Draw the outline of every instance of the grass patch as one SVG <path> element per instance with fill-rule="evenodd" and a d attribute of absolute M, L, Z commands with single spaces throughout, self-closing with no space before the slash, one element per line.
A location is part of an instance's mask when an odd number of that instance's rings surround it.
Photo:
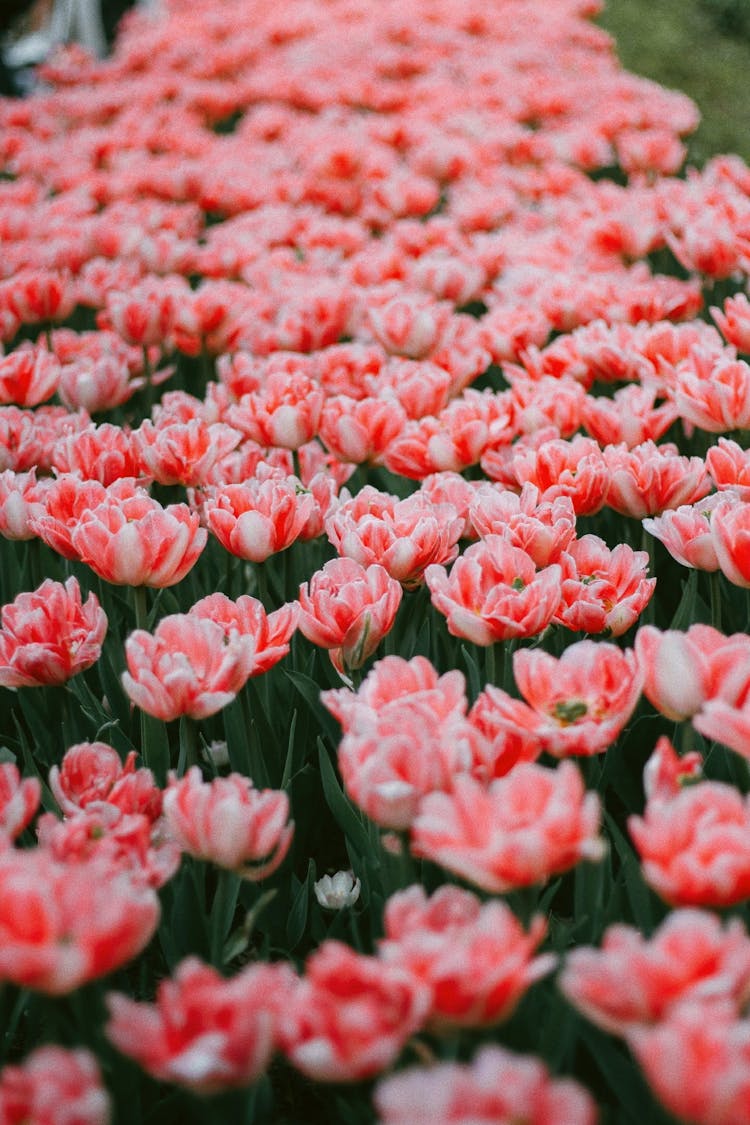
<path fill-rule="evenodd" d="M 616 39 L 618 55 L 626 69 L 658 81 L 665 86 L 683 91 L 694 99 L 701 111 L 702 121 L 698 130 L 689 140 L 689 163 L 702 164 L 714 153 L 735 151 L 750 163 L 750 100 L 747 96 L 748 44 L 744 39 L 721 32 L 711 14 L 700 0 L 607 0 L 605 9 L 598 21 Z"/>

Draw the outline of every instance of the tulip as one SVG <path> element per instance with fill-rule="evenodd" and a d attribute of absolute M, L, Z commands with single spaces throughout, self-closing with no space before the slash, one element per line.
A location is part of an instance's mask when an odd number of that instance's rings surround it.
<path fill-rule="evenodd" d="M 532 1125 L 596 1125 L 598 1117 L 595 1104 L 590 1094 L 575 1081 L 552 1077 L 543 1062 L 535 1057 L 515 1054 L 499 1046 L 489 1045 L 479 1050 L 470 1064 L 438 1063 L 429 1067 L 411 1067 L 381 1081 L 375 1089 L 375 1103 L 378 1114 L 378 1125 L 455 1125 L 459 1122 L 528 1122 Z"/>
<path fill-rule="evenodd" d="M 161 619 L 153 634 L 137 629 L 126 640 L 127 671 L 122 676 L 123 687 L 133 703 L 154 718 L 170 721 L 184 715 L 200 720 L 217 712 L 231 702 L 244 685 L 253 668 L 254 646 L 252 637 L 235 634 L 228 638 L 220 625 L 192 614 L 174 614 Z"/>
<path fill-rule="evenodd" d="M 299 596 L 299 629 L 312 643 L 329 650 L 334 664 L 339 670 L 354 670 L 362 666 L 392 627 L 402 596 L 401 585 L 388 575 L 383 567 L 375 565 L 366 568 L 347 558 L 333 559 L 311 577 L 309 584 L 301 585 Z"/>
<path fill-rule="evenodd" d="M 58 862 L 43 847 L 29 850 L 14 850 L 0 855 L 0 979 L 52 995 L 69 994 L 87 981 L 103 976 L 131 960 L 145 948 L 157 928 L 160 912 L 158 896 L 139 874 L 126 871 L 103 858 L 79 862 Z"/>
<path fill-rule="evenodd" d="M 179 963 L 173 978 L 161 981 L 154 1004 L 136 1002 L 122 993 L 109 993 L 106 1000 L 111 1016 L 104 1033 L 117 1049 L 140 1064 L 153 1077 L 204 1095 L 253 1083 L 268 1067 L 276 1042 L 277 1012 L 291 983 L 292 971 L 281 965 L 248 965 L 228 981 L 210 966 L 191 956 Z"/>
<path fill-rule="evenodd" d="M 71 545 L 80 559 L 106 581 L 119 585 L 161 588 L 177 584 L 192 569 L 207 542 L 207 531 L 199 526 L 199 517 L 184 504 L 174 504 L 165 508 L 139 489 L 135 494 L 120 501 L 110 496 L 96 507 L 82 511 L 78 524 L 70 532 Z"/>
<path fill-rule="evenodd" d="M 99 658 L 107 627 L 107 618 L 93 593 L 83 602 L 78 581 L 72 577 L 63 584 L 47 579 L 35 592 L 19 594 L 15 601 L 0 608 L 0 685 L 13 689 L 32 686 L 59 685 L 94 664 Z"/>
<path fill-rule="evenodd" d="M 34 1122 L 40 1125 L 63 1125 L 63 1120 L 78 1125 L 109 1125 L 111 1120 L 109 1096 L 103 1085 L 97 1060 L 89 1051 L 81 1048 L 73 1050 L 53 1045 L 36 1048 L 21 1064 L 7 1065 L 0 1073 L 0 1120 L 4 1122 Z"/>
<path fill-rule="evenodd" d="M 289 848 L 293 833 L 293 823 L 288 823 L 289 803 L 286 794 L 280 791 L 254 789 L 251 780 L 235 773 L 203 783 L 199 767 L 193 766 L 181 780 L 172 775 L 164 797 L 163 809 L 165 820 L 171 834 L 185 852 L 256 881 L 274 872 L 283 860 Z"/>

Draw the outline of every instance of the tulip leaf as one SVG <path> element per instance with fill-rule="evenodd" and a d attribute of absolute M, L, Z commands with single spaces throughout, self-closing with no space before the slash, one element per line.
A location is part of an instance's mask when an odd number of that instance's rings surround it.
<path fill-rule="evenodd" d="M 369 835 L 361 817 L 347 798 L 339 784 L 333 764 L 321 739 L 319 737 L 318 744 L 321 780 L 326 801 L 334 818 L 357 853 L 367 855 L 369 848 Z"/>
<path fill-rule="evenodd" d="M 320 701 L 320 686 L 310 677 L 303 673 L 285 669 L 285 674 L 298 690 L 308 704 L 328 736 L 332 746 L 336 746 L 340 739 L 340 729 L 337 722 Z"/>
<path fill-rule="evenodd" d="M 605 812 L 605 822 L 616 852 L 621 862 L 621 871 L 628 900 L 632 911 L 635 924 L 647 935 L 651 933 L 654 927 L 654 898 L 643 878 L 639 861 L 631 846 L 621 832 L 610 814 Z"/>
<path fill-rule="evenodd" d="M 315 861 L 311 858 L 308 864 L 308 869 L 306 878 L 296 889 L 288 917 L 286 932 L 290 950 L 295 949 L 299 944 L 304 934 L 307 923 L 312 886 L 315 880 L 316 868 Z M 295 878 L 294 883 L 298 882 Z"/>
<path fill-rule="evenodd" d="M 681 598 L 669 627 L 673 630 L 682 630 L 695 621 L 695 608 L 697 592 L 698 574 L 697 569 L 690 569 L 688 577 L 683 586 Z"/>
<path fill-rule="evenodd" d="M 673 1119 L 662 1112 L 650 1094 L 639 1069 L 630 1058 L 623 1046 L 586 1023 L 581 1023 L 580 1036 L 592 1058 L 592 1062 L 606 1080 L 608 1088 L 614 1097 L 622 1116 L 618 1118 L 624 1125 L 641 1125 L 645 1121 L 658 1125 L 665 1125 Z"/>

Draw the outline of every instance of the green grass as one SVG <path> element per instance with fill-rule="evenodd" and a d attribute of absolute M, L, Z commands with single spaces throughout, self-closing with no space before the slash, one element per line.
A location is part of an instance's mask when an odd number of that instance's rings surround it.
<path fill-rule="evenodd" d="M 700 165 L 714 153 L 735 151 L 750 163 L 750 47 L 746 40 L 722 33 L 701 0 L 606 0 L 606 7 L 598 21 L 616 39 L 618 55 L 626 69 L 656 80 L 665 86 L 684 91 L 694 99 L 702 113 L 702 123 L 689 142 L 689 162 Z"/>

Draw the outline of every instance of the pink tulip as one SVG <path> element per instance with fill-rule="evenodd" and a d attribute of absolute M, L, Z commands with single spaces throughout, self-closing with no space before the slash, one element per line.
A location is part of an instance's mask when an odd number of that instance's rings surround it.
<path fill-rule="evenodd" d="M 70 533 L 71 544 L 78 557 L 104 580 L 119 585 L 161 588 L 174 585 L 183 579 L 196 563 L 207 541 L 207 531 L 199 526 L 199 517 L 184 504 L 174 504 L 164 508 L 141 489 L 120 501 L 112 494 L 96 507 L 84 510 Z"/>
<path fill-rule="evenodd" d="M 66 436 L 56 443 L 53 450 L 53 467 L 58 474 L 58 482 L 65 479 L 64 474 L 74 474 L 86 480 L 96 481 L 107 487 L 124 478 L 139 479 L 142 485 L 146 483 L 143 464 L 132 434 L 128 429 L 105 423 L 99 426 L 91 425 L 81 433 Z"/>
<path fill-rule="evenodd" d="M 123 812 L 144 814 L 152 821 L 160 815 L 162 805 L 161 790 L 156 786 L 151 770 L 135 768 L 136 753 L 132 750 L 123 763 L 115 750 L 103 742 L 86 742 L 72 746 L 66 751 L 60 766 L 54 765 L 50 768 L 49 777 L 50 788 L 64 816 L 74 816 L 91 804 L 108 803 L 120 808 Z"/>
<path fill-rule="evenodd" d="M 243 395 L 238 404 L 229 408 L 226 414 L 226 421 L 249 438 L 264 446 L 296 450 L 316 436 L 319 425 L 324 396 L 317 383 L 300 372 L 273 370 L 267 376 L 263 386 L 258 392 Z"/>
<path fill-rule="evenodd" d="M 360 1081 L 380 1073 L 392 1064 L 409 1038 L 423 1023 L 430 1004 L 430 990 L 403 967 L 357 953 L 340 942 L 328 940 L 308 959 L 303 976 L 292 991 L 281 1017 L 280 1036 L 283 1049 L 293 1066 L 315 1081 L 338 1082 Z"/>
<path fill-rule="evenodd" d="M 672 401 L 663 402 L 659 407 L 655 405 L 658 394 L 657 388 L 630 384 L 615 392 L 613 398 L 587 396 L 582 408 L 582 422 L 588 433 L 603 446 L 624 444 L 630 449 L 646 441 L 657 442 L 679 415 Z"/>
<path fill-rule="evenodd" d="M 495 534 L 502 535 L 515 546 L 527 552 L 539 569 L 559 561 L 561 553 L 568 548 L 575 536 L 576 515 L 572 502 L 568 496 L 561 495 L 550 501 L 541 502 L 539 491 L 534 484 L 526 483 L 519 495 L 494 484 L 481 484 L 476 489 L 469 510 L 469 519 L 476 533 L 483 538 Z"/>
<path fill-rule="evenodd" d="M 750 1020 L 740 1017 L 734 1004 L 706 998 L 687 1000 L 660 1022 L 652 1026 L 634 1028 L 627 1034 L 627 1042 L 657 1099 L 678 1119 L 708 1125 L 750 1125 L 750 1081 Z"/>
<path fill-rule="evenodd" d="M 429 693 L 395 702 L 373 715 L 361 710 L 339 746 L 339 765 L 346 791 L 374 822 L 386 828 L 404 830 L 412 824 L 425 794 L 451 790 L 457 775 L 483 771 L 490 752 L 480 731 L 467 720 L 462 709 L 432 706 Z"/>
<path fill-rule="evenodd" d="M 711 512 L 711 535 L 721 571 L 733 584 L 750 589 L 750 503 L 737 502 L 728 496 L 718 502 Z"/>
<path fill-rule="evenodd" d="M 241 484 L 212 487 L 206 491 L 203 501 L 203 511 L 207 527 L 227 550 L 241 558 L 254 562 L 262 562 L 274 554 L 283 550 L 301 536 L 308 521 L 315 511 L 315 500 L 312 494 L 303 489 L 296 478 L 272 473 L 248 480 Z"/>
<path fill-rule="evenodd" d="M 29 850 L 14 850 L 0 854 L 0 979 L 53 995 L 65 995 L 92 979 L 103 976 L 137 956 L 149 942 L 158 925 L 160 910 L 157 894 L 140 876 L 95 858 L 85 862 L 61 863 L 42 848 Z"/>
<path fill-rule="evenodd" d="M 214 969 L 192 956 L 179 963 L 173 977 L 160 982 L 155 1003 L 140 1003 L 121 993 L 108 993 L 107 1001 L 111 1017 L 104 1033 L 119 1051 L 138 1062 L 145 1071 L 160 1081 L 171 1082 L 202 1095 L 253 1084 L 267 1068 L 276 1044 L 278 1015 L 294 976 L 286 966 L 265 964 L 248 965 L 230 979 L 225 979 Z"/>
<path fill-rule="evenodd" d="M 58 392 L 61 399 L 69 409 L 83 409 L 93 414 L 109 411 L 127 402 L 145 383 L 144 377 L 134 377 L 126 359 L 116 354 L 104 354 L 98 357 L 82 356 L 64 364 L 61 370 Z"/>
<path fill-rule="evenodd" d="M 401 585 L 379 565 L 364 567 L 348 558 L 339 558 L 330 561 L 312 576 L 309 583 L 301 586 L 299 596 L 299 629 L 312 643 L 329 650 L 335 666 L 340 669 L 353 670 L 362 666 L 392 627 L 402 596 Z"/>
<path fill-rule="evenodd" d="M 654 594 L 656 579 L 646 577 L 649 558 L 646 551 L 635 552 L 626 544 L 619 544 L 610 551 L 602 539 L 594 535 L 586 535 L 572 542 L 568 550 L 561 557 L 562 578 L 560 603 L 553 620 L 572 630 L 594 634 L 606 632 L 615 637 L 622 635 L 633 625 Z"/>
<path fill-rule="evenodd" d="M 126 292 L 108 292 L 104 315 L 100 317 L 100 327 L 110 327 L 128 344 L 147 348 L 153 346 L 163 347 L 169 335 L 176 315 L 177 303 L 177 292 L 169 280 L 154 278 L 144 280 Z"/>
<path fill-rule="evenodd" d="M 72 1050 L 53 1045 L 36 1048 L 21 1064 L 7 1065 L 0 1073 L 0 1120 L 9 1124 L 23 1121 L 34 1122 L 38 1125 L 64 1125 L 65 1121 L 81 1125 L 109 1125 L 111 1118 L 110 1098 L 103 1084 L 98 1064 L 94 1055 L 82 1048 Z"/>
<path fill-rule="evenodd" d="M 32 324 L 50 320 L 59 321 L 65 320 L 75 308 L 74 291 L 68 271 L 39 268 L 27 268 L 19 271 L 12 279 L 12 288 L 9 295 L 9 303 L 21 322 L 27 324 Z"/>
<path fill-rule="evenodd" d="M 174 614 L 161 619 L 153 634 L 142 630 L 132 632 L 126 642 L 127 671 L 122 676 L 123 687 L 133 703 L 156 718 L 167 721 L 186 715 L 196 719 L 202 719 L 220 710 L 233 700 L 244 685 L 253 668 L 254 648 L 252 637 L 236 633 L 228 638 L 220 625 L 192 614 Z"/>
<path fill-rule="evenodd" d="M 36 348 L 27 345 L 0 357 L 0 402 L 16 404 L 21 407 L 34 407 L 52 397 L 56 391 L 61 377 L 60 363 L 55 356 L 44 348 Z"/>
<path fill-rule="evenodd" d="M 716 486 L 720 491 L 729 490 L 738 494 L 739 498 L 745 502 L 750 501 L 750 454 L 737 443 L 724 437 L 719 437 L 717 443 L 706 452 L 706 465 Z"/>
<path fill-rule="evenodd" d="M 71 577 L 63 584 L 47 579 L 35 592 L 19 594 L 15 601 L 0 608 L 0 685 L 10 688 L 30 687 L 64 683 L 73 676 L 88 668 L 98 660 L 107 628 L 107 618 L 93 593 L 83 602 L 77 579 Z"/>
<path fill-rule="evenodd" d="M 535 484 L 544 500 L 550 500 L 561 495 L 569 496 L 578 515 L 590 515 L 600 510 L 604 503 L 609 479 L 609 473 L 599 445 L 593 439 L 577 436 L 570 441 L 556 440 L 547 441 L 538 449 L 527 447 L 514 447 L 510 462 L 510 469 L 519 487 L 528 482 Z"/>
<path fill-rule="evenodd" d="M 36 534 L 29 521 L 34 510 L 33 506 L 41 501 L 45 484 L 37 481 L 34 469 L 27 473 L 16 473 L 11 470 L 0 472 L 0 535 L 7 539 L 21 541 L 33 538 Z"/>
<path fill-rule="evenodd" d="M 507 905 L 500 901 L 482 904 L 476 896 L 454 886 L 443 886 L 428 898 L 422 886 L 412 886 L 390 898 L 386 903 L 384 919 L 385 937 L 379 944 L 378 956 L 407 969 L 431 988 L 432 1000 L 428 1021 L 432 1028 L 489 1026 L 509 1018 L 522 996 L 534 982 L 551 971 L 557 961 L 553 955 L 532 956 L 546 933 L 546 924 L 541 916 L 535 917 L 527 934 Z"/>
<path fill-rule="evenodd" d="M 436 565 L 427 567 L 425 574 L 434 607 L 446 617 L 450 633 L 483 646 L 516 637 L 529 637 L 541 632 L 547 627 L 556 611 L 560 600 L 560 567 L 554 564 L 538 572 L 529 554 L 497 535 L 490 535 L 481 542 L 470 546 L 455 563 L 449 576 L 442 567 Z"/>
<path fill-rule="evenodd" d="M 714 494 L 695 504 L 666 511 L 657 517 L 642 520 L 644 529 L 661 542 L 676 561 L 684 566 L 713 573 L 720 568 L 712 533 L 711 518 L 713 510 L 725 497 L 732 502 L 739 502 L 738 498 L 732 498 L 732 492 Z"/>
<path fill-rule="evenodd" d="M 339 504 L 326 521 L 326 534 L 340 555 L 353 559 L 363 566 L 380 565 L 406 588 L 410 589 L 422 584 L 426 567 L 431 564 L 449 564 L 458 555 L 458 540 L 463 529 L 463 522 L 451 504 L 434 504 L 420 491 L 403 500 L 366 485 L 356 496 Z"/>
<path fill-rule="evenodd" d="M 412 1067 L 383 1079 L 376 1088 L 375 1099 L 379 1125 L 460 1125 L 465 1122 L 480 1123 L 522 1121 L 534 1125 L 596 1125 L 597 1115 L 594 1100 L 583 1087 L 571 1080 L 552 1077 L 543 1062 L 535 1057 L 515 1054 L 499 1046 L 487 1045 L 479 1050 L 470 1063 L 439 1063 L 426 1067 Z"/>
<path fill-rule="evenodd" d="M 729 705 L 735 704 L 737 695 L 750 678 L 750 640 L 744 633 L 727 637 L 712 627 L 698 624 L 692 626 L 685 632 L 674 630 L 661 631 L 652 626 L 643 626 L 638 630 L 635 640 L 635 653 L 644 678 L 644 694 L 662 714 L 673 720 L 680 721 L 697 715 L 707 702 L 723 700 Z"/>
<path fill-rule="evenodd" d="M 600 860 L 605 844 L 598 834 L 601 807 L 596 793 L 586 793 L 579 770 L 567 760 L 553 770 L 531 763 L 519 763 L 507 776 L 491 782 L 487 789 L 469 777 L 456 777 L 451 793 L 432 793 L 424 798 L 412 829 L 412 851 L 419 856 L 426 857 L 493 895 L 543 882 L 585 859 Z"/>
<path fill-rule="evenodd" d="M 41 797 L 41 784 L 38 778 L 34 777 L 21 778 L 17 767 L 12 762 L 2 762 L 0 766 L 0 833 L 8 839 L 15 839 L 30 824 L 38 809 Z"/>
<path fill-rule="evenodd" d="M 196 418 L 186 422 L 168 422 L 155 426 L 149 420 L 145 420 L 132 436 L 145 470 L 161 484 L 195 486 L 205 483 L 209 473 L 215 462 L 235 448 L 242 438 L 239 432 L 221 423 L 209 424 L 200 419 Z"/>
<path fill-rule="evenodd" d="M 729 1000 L 742 1010 L 750 996 L 750 939 L 742 922 L 736 918 L 724 923 L 708 912 L 685 908 L 672 911 L 649 939 L 631 926 L 615 924 L 605 932 L 601 950 L 580 946 L 568 953 L 559 983 L 567 998 L 590 1020 L 608 1032 L 621 1035 L 635 1028 L 659 1023 L 678 1005 L 688 999 Z"/>
<path fill-rule="evenodd" d="M 750 799 L 744 798 L 734 786 L 714 781 L 700 781 L 681 790 L 671 799 L 655 795 L 650 797 L 643 816 L 630 816 L 628 828 L 640 858 L 644 877 L 650 886 L 671 906 L 728 907 L 750 897 Z"/>
<path fill-rule="evenodd" d="M 750 355 L 750 302 L 746 294 L 739 293 L 724 300 L 723 311 L 713 306 L 710 311 L 724 338 L 741 352 Z"/>
<path fill-rule="evenodd" d="M 585 640 L 572 645 L 558 659 L 540 649 L 522 649 L 513 655 L 513 670 L 517 686 L 528 707 L 528 719 L 522 725 L 536 736 L 542 749 L 556 757 L 575 755 L 588 756 L 602 752 L 614 743 L 634 710 L 640 697 L 642 677 L 633 652 L 620 650 L 617 646 Z M 501 714 L 516 715 L 521 704 L 507 697 L 498 689 L 488 685 L 486 692 Z"/>
<path fill-rule="evenodd" d="M 678 372 L 676 384 L 673 390 L 673 400 L 680 416 L 699 428 L 712 433 L 724 433 L 729 430 L 750 428 L 750 366 L 743 361 L 726 358 L 718 361 L 706 379 L 686 368 Z"/>
<path fill-rule="evenodd" d="M 402 432 L 407 416 L 398 401 L 388 398 L 367 398 L 356 400 L 343 395 L 330 396 L 324 403 L 320 420 L 320 438 L 332 453 L 343 461 L 357 463 L 379 461 L 391 442 Z"/>
<path fill-rule="evenodd" d="M 256 881 L 273 873 L 283 860 L 290 846 L 294 827 L 292 822 L 288 823 L 289 803 L 285 793 L 272 790 L 256 791 L 249 779 L 235 773 L 203 783 L 199 767 L 193 766 L 181 780 L 171 774 L 169 785 L 164 794 L 163 814 L 170 833 L 184 851 L 196 857 L 237 872 L 245 878 Z"/>
<path fill-rule="evenodd" d="M 368 311 L 369 324 L 375 337 L 383 346 L 389 354 L 401 355 L 416 359 L 421 358 L 437 348 L 446 329 L 450 309 L 445 305 L 439 305 L 425 296 L 420 297 L 404 295 L 395 297 L 379 307 L 372 306 Z"/>
<path fill-rule="evenodd" d="M 251 676 L 258 675 L 270 669 L 289 652 L 291 635 L 297 627 L 298 607 L 297 602 L 287 603 L 271 613 L 267 613 L 261 602 L 249 595 L 241 595 L 235 602 L 219 592 L 205 597 L 191 607 L 189 613 L 197 617 L 213 621 L 222 627 L 227 637 L 237 634 L 251 638 L 255 644 Z"/>
<path fill-rule="evenodd" d="M 605 501 L 608 506 L 624 515 L 639 519 L 656 514 L 664 510 L 695 503 L 712 490 L 704 461 L 698 457 L 680 457 L 675 445 L 658 446 L 649 441 L 629 450 L 622 446 L 607 446 L 603 453 L 610 475 Z"/>

